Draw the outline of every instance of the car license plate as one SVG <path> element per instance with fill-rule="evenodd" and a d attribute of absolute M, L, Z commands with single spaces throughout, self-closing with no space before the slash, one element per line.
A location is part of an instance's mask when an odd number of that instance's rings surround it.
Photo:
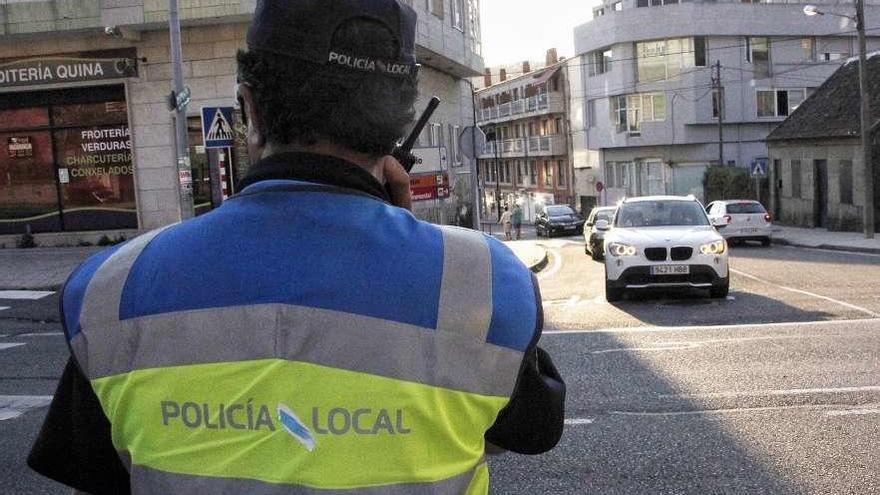
<path fill-rule="evenodd" d="M 655 265 L 657 266 L 652 266 L 650 271 L 651 275 L 685 275 L 689 274 L 689 265 Z"/>
<path fill-rule="evenodd" d="M 757 233 L 759 229 L 755 228 L 742 228 L 741 231 L 743 233 Z"/>

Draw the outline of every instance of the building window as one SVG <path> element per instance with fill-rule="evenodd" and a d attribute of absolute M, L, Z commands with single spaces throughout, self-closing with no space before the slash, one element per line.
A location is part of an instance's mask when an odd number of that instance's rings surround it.
<path fill-rule="evenodd" d="M 506 161 L 504 162 L 503 171 L 503 178 L 502 182 L 507 183 L 511 183 L 511 166 L 510 161 Z"/>
<path fill-rule="evenodd" d="M 451 0 L 451 5 L 452 9 L 451 16 L 452 27 L 461 31 L 463 31 L 464 27 L 464 22 L 463 9 L 462 2 L 465 0 Z"/>
<path fill-rule="evenodd" d="M 757 90 L 756 95 L 757 117 L 784 117 L 790 115 L 802 103 L 805 98 L 805 89 L 797 89 L 793 90 Z"/>
<path fill-rule="evenodd" d="M 456 164 L 460 164 L 462 161 L 462 155 L 460 150 L 459 141 L 461 131 L 460 126 L 451 126 L 451 143 L 452 149 L 450 151 Z"/>
<path fill-rule="evenodd" d="M 429 147 L 440 147 L 443 142 L 443 129 L 442 124 L 436 123 L 431 124 L 430 131 L 430 136 Z"/>
<path fill-rule="evenodd" d="M 547 187 L 553 187 L 553 169 L 550 162 L 546 161 L 543 162 L 544 176 L 544 185 Z"/>
<path fill-rule="evenodd" d="M 694 58 L 694 65 L 699 67 L 703 67 L 707 66 L 707 50 L 708 48 L 707 37 L 703 36 L 698 36 L 693 38 Z"/>
<path fill-rule="evenodd" d="M 530 183 L 532 186 L 536 186 L 538 182 L 537 179 L 537 168 L 535 160 L 531 160 L 528 165 Z"/>
<path fill-rule="evenodd" d="M 555 134 L 564 134 L 564 131 L 563 122 L 562 118 L 556 118 L 554 122 L 555 126 Z"/>
<path fill-rule="evenodd" d="M 565 162 L 562 160 L 557 160 L 557 168 L 558 186 L 565 186 L 566 184 Z"/>
<path fill-rule="evenodd" d="M 801 198 L 801 160 L 791 160 L 791 198 Z"/>
<path fill-rule="evenodd" d="M 587 100 L 587 113 L 588 127 L 592 128 L 596 127 L 597 119 L 596 114 L 597 116 L 596 109 L 596 99 Z"/>
<path fill-rule="evenodd" d="M 604 16 L 605 13 L 604 8 L 596 8 L 598 9 L 594 9 L 593 14 L 594 18 L 598 18 Z"/>
<path fill-rule="evenodd" d="M 520 160 L 515 160 L 515 170 L 516 174 L 515 181 L 518 184 L 522 184 L 524 176 L 523 177 L 522 161 Z"/>
<path fill-rule="evenodd" d="M 851 160 L 841 160 L 840 163 L 839 177 L 840 199 L 840 204 L 853 205 L 853 164 Z"/>
<path fill-rule="evenodd" d="M 640 124 L 644 122 L 655 122 L 664 121 L 666 117 L 666 99 L 664 93 L 647 93 L 612 97 L 612 118 L 617 128 L 617 132 L 627 132 L 631 135 L 640 135 Z"/>
<path fill-rule="evenodd" d="M 609 72 L 611 69 L 611 65 L 613 56 L 611 48 L 603 50 L 597 50 L 589 53 L 588 56 L 589 75 L 591 76 L 600 75 Z"/>
<path fill-rule="evenodd" d="M 679 0 L 637 0 L 637 7 L 645 7 L 678 4 Z"/>
<path fill-rule="evenodd" d="M 613 3 L 613 10 L 616 11 L 621 11 L 622 9 L 622 2 L 620 1 L 616 1 L 618 2 Z"/>
<path fill-rule="evenodd" d="M 807 37 L 802 39 L 803 60 L 808 61 L 814 61 L 816 57 L 816 46 L 815 39 L 811 37 Z"/>
<path fill-rule="evenodd" d="M 751 63 L 753 67 L 753 74 L 754 78 L 766 78 L 770 76 L 770 40 L 766 37 L 746 37 L 746 60 Z"/>
<path fill-rule="evenodd" d="M 712 118 L 719 118 L 719 107 L 721 116 L 724 117 L 724 102 L 722 97 L 719 101 L 719 89 L 712 90 Z M 723 87 L 720 92 L 723 94 Z"/>
<path fill-rule="evenodd" d="M 695 67 L 696 54 L 694 37 L 652 41 L 636 43 L 637 61 L 637 77 L 640 82 L 660 81 L 678 78 L 683 68 Z M 702 52 L 702 65 L 705 65 L 705 50 Z"/>
<path fill-rule="evenodd" d="M 481 37 L 479 17 L 479 4 L 478 0 L 468 0 L 468 28 L 470 40 L 473 44 L 475 53 L 481 54 Z"/>
<path fill-rule="evenodd" d="M 429 4 L 429 8 L 431 13 L 438 17 L 442 19 L 444 16 L 444 0 L 426 0 Z"/>

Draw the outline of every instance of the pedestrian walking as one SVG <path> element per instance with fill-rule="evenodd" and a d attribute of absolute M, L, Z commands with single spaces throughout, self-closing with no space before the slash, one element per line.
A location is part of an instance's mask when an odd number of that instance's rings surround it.
<path fill-rule="evenodd" d="M 512 223 L 511 218 L 512 218 L 512 214 L 506 206 L 501 216 L 498 223 L 503 226 L 503 230 L 506 240 L 511 240 L 511 227 Z"/>
<path fill-rule="evenodd" d="M 515 237 L 518 241 L 521 237 L 521 230 L 523 218 L 523 211 L 520 205 L 516 204 L 514 207 L 511 217 L 512 222 L 515 232 Z"/>
<path fill-rule="evenodd" d="M 419 67 L 415 59 L 416 13 L 402 0 L 258 0 L 245 51 L 238 52 L 238 88 L 251 166 L 236 195 L 209 214 L 153 231 L 93 256 L 76 270 L 62 289 L 61 322 L 72 353 L 27 462 L 34 470 L 78 490 L 94 494 L 159 493 L 255 493 L 488 494 L 490 481 L 486 454 L 504 450 L 533 455 L 554 448 L 563 430 L 565 385 L 547 353 L 537 346 L 543 326 L 541 299 L 535 277 L 501 242 L 477 232 L 421 222 L 410 211 L 409 176 L 391 153 L 413 120 Z"/>

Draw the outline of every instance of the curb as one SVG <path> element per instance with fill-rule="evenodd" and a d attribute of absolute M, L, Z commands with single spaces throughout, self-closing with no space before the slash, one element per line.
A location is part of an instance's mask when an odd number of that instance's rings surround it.
<path fill-rule="evenodd" d="M 851 246 L 844 246 L 827 244 L 809 245 L 801 243 L 793 242 L 783 238 L 778 238 L 774 237 L 772 240 L 773 244 L 796 247 L 830 250 L 843 252 L 847 252 L 867 254 L 880 254 L 880 248 L 866 248 Z"/>

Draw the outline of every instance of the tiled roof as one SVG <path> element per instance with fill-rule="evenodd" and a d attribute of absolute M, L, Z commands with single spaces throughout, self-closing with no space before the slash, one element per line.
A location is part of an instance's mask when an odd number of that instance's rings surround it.
<path fill-rule="evenodd" d="M 767 136 L 768 141 L 838 137 L 860 137 L 860 114 L 859 63 L 857 58 L 852 59 L 842 66 L 786 119 Z M 872 122 L 876 122 L 880 117 L 880 52 L 874 52 L 868 59 L 868 82 L 871 105 Z"/>

